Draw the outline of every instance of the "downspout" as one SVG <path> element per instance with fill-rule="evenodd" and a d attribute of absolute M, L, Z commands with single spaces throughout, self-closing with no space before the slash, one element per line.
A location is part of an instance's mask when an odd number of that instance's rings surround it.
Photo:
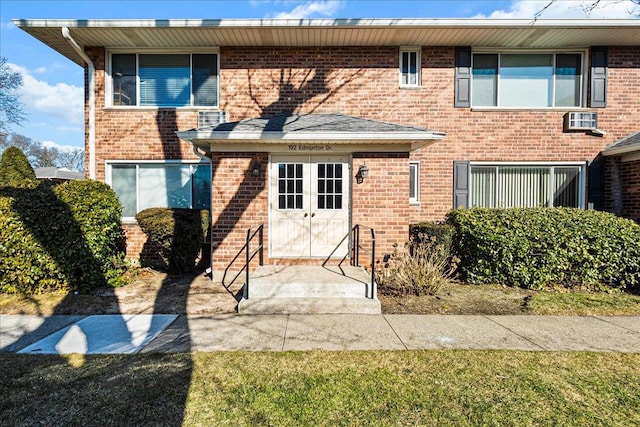
<path fill-rule="evenodd" d="M 88 67 L 89 97 L 89 179 L 96 180 L 96 140 L 95 117 L 95 67 L 93 63 L 83 50 L 71 36 L 68 27 L 62 27 L 62 35 L 82 58 L 86 63 Z"/>

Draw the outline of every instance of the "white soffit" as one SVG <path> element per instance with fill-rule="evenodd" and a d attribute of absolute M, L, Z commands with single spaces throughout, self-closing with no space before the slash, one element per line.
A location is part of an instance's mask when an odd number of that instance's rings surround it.
<path fill-rule="evenodd" d="M 388 46 L 461 46 L 507 48 L 533 48 L 586 47 L 595 45 L 614 46 L 640 46 L 640 19 L 614 20 L 536 20 L 418 19 L 335 19 L 271 20 L 43 20 L 14 19 L 14 24 L 45 44 L 82 66 L 82 60 L 62 36 L 61 27 L 68 27 L 73 38 L 82 46 L 100 46 L 108 48 L 197 48 L 217 46 L 224 47 L 255 47 Z"/>

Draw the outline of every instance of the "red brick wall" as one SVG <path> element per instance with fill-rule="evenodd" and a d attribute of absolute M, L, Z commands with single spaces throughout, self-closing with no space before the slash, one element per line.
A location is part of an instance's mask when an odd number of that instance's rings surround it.
<path fill-rule="evenodd" d="M 370 221 L 377 209 L 375 226 L 381 235 L 381 253 L 390 251 L 393 243 L 407 238 L 408 222 L 441 219 L 452 206 L 453 160 L 486 161 L 590 161 L 604 148 L 619 139 L 636 131 L 640 118 L 640 47 L 628 48 L 611 47 L 609 51 L 608 108 L 590 110 L 598 112 L 599 127 L 608 133 L 602 138 L 581 132 L 563 133 L 563 117 L 567 110 L 511 111 L 484 111 L 453 107 L 454 85 L 454 49 L 447 47 L 425 47 L 422 51 L 422 87 L 414 89 L 400 89 L 398 83 L 398 47 L 287 48 L 224 48 L 220 48 L 220 104 L 231 121 L 288 111 L 304 113 L 334 112 L 409 125 L 414 125 L 447 132 L 445 139 L 411 154 L 411 159 L 421 161 L 421 205 L 408 207 L 408 158 L 401 156 L 367 156 L 367 164 L 372 171 L 372 178 L 353 188 L 353 223 Z M 104 162 L 108 159 L 194 159 L 190 144 L 178 140 L 173 132 L 196 127 L 196 110 L 104 109 L 104 49 L 91 47 L 88 51 L 96 63 L 97 102 L 97 155 L 98 179 L 104 179 Z M 214 206 L 214 241 L 221 241 L 215 250 L 214 257 L 228 258 L 242 246 L 245 228 L 267 220 L 266 154 L 215 155 L 213 200 Z M 265 174 L 258 181 L 247 175 L 251 160 L 260 157 Z M 353 165 L 355 170 L 362 155 L 357 155 Z M 385 194 L 385 200 L 378 199 L 379 194 Z"/>
<path fill-rule="evenodd" d="M 624 162 L 621 163 L 621 178 L 623 185 L 622 193 L 623 201 L 623 207 L 622 216 L 633 219 L 638 222 L 640 222 L 640 160 L 634 160 L 636 161 Z"/>
<path fill-rule="evenodd" d="M 610 211 L 618 215 L 640 222 L 640 160 L 628 161 L 623 162 L 621 157 L 617 156 L 615 157 L 610 157 L 606 159 L 606 204 Z"/>
<path fill-rule="evenodd" d="M 394 244 L 403 244 L 408 238 L 409 210 L 407 209 L 409 197 L 409 154 L 389 154 L 359 153 L 353 155 L 353 170 L 355 174 L 362 163 L 367 165 L 370 175 L 359 183 L 354 177 L 352 187 L 352 223 L 372 227 L 376 234 L 376 259 L 379 260 L 393 253 Z M 361 240 L 366 251 L 361 254 L 361 264 L 365 264 L 370 256 L 370 232 L 366 228 L 361 231 Z"/>

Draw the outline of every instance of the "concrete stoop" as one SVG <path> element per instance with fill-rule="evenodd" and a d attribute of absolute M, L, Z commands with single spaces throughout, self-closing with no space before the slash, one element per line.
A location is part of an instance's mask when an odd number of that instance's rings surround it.
<path fill-rule="evenodd" d="M 381 314 L 381 306 L 376 294 L 375 285 L 371 298 L 370 277 L 362 268 L 349 266 L 338 267 L 298 266 L 262 266 L 250 275 L 249 299 L 243 297 L 238 306 L 238 312 L 242 314 Z"/>

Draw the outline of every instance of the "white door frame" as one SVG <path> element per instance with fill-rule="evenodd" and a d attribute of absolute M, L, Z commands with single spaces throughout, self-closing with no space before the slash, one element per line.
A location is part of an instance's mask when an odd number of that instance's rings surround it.
<path fill-rule="evenodd" d="M 351 217 L 352 211 L 352 175 L 351 171 L 352 155 L 343 153 L 291 155 L 285 153 L 269 155 L 268 180 L 269 191 L 268 200 L 269 244 L 268 252 L 270 257 L 282 258 L 341 258 L 348 254 L 350 243 Z M 277 211 L 278 197 L 278 179 L 276 165 L 283 162 L 295 162 L 303 164 L 303 192 L 304 199 L 302 208 L 284 211 Z M 316 164 L 325 163 L 343 163 L 342 174 L 342 208 L 338 210 L 316 210 L 318 178 L 316 175 L 318 170 Z M 313 226 L 321 224 L 324 220 L 326 224 L 333 221 L 334 227 L 339 227 L 339 231 L 332 236 L 330 232 L 323 232 L 320 237 L 327 237 L 328 241 L 320 242 L 312 238 Z M 341 212 L 338 217 L 322 214 L 328 212 Z M 282 241 L 278 241 L 283 232 L 287 234 Z M 314 224 L 314 218 L 320 220 Z M 284 246 L 289 249 L 283 251 Z M 338 244 L 342 241 L 337 251 Z M 300 241 L 300 245 L 295 244 Z"/>

